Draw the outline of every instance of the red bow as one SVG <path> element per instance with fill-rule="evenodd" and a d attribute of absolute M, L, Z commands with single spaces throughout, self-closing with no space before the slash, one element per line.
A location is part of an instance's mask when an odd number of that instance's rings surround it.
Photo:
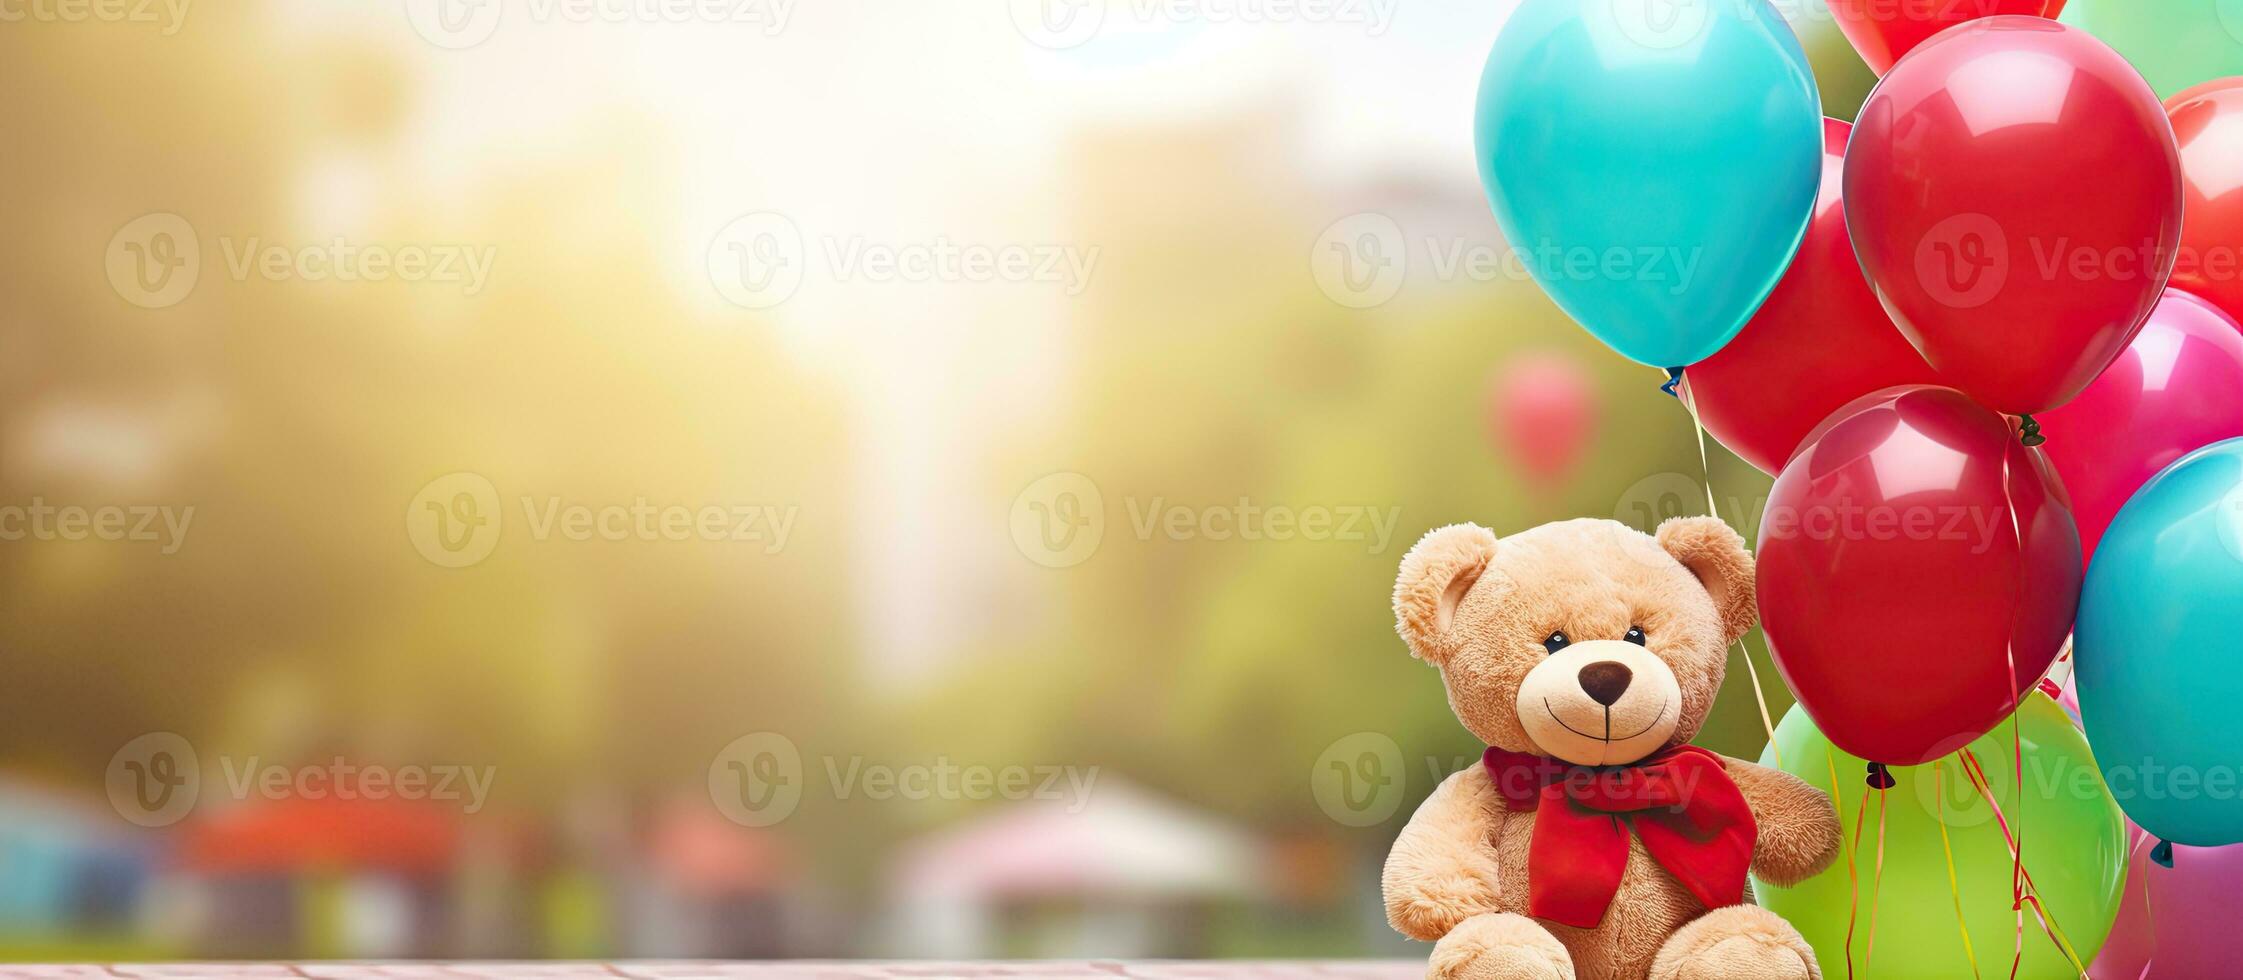
<path fill-rule="evenodd" d="M 1543 757 L 1489 748 L 1482 761 L 1496 788 L 1513 811 L 1537 813 L 1529 857 L 1529 915 L 1582 929 L 1597 927 L 1618 890 L 1629 856 L 1631 830 L 1651 857 L 1709 909 L 1741 904 L 1758 827 L 1742 794 L 1715 753 L 1693 746 L 1670 748 L 1629 767 L 1577 767 Z"/>

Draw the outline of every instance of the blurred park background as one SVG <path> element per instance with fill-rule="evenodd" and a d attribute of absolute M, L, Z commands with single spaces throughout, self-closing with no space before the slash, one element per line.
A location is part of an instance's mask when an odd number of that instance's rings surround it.
<path fill-rule="evenodd" d="M 1406 954 L 1378 910 L 1377 866 L 1416 802 L 1480 750 L 1393 634 L 1387 596 L 1399 557 L 1428 528 L 1469 519 L 1503 532 L 1574 515 L 1648 522 L 1706 509 L 1695 429 L 1656 371 L 1618 361 L 1564 320 L 1501 253 L 1470 159 L 1471 92 L 1507 4 L 1369 0 L 1278 5 L 569 0 L 237 0 L 229 3 L 23 4 L 0 29 L 0 215 L 0 645 L 0 958 L 278 957 L 1251 956 Z M 1851 116 L 1870 79 L 1814 2 L 1799 16 L 1833 115 Z M 1764 734 L 1741 663 L 1702 743 L 1749 757 Z M 1766 480 L 1713 446 L 1715 497 L 1747 534 Z M 1772 711 L 1789 700 L 1762 661 Z"/>

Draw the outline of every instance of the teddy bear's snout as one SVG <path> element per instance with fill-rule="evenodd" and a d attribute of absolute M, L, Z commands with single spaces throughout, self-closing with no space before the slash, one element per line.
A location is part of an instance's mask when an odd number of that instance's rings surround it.
<path fill-rule="evenodd" d="M 1623 640 L 1580 640 L 1547 655 L 1522 678 L 1516 700 L 1519 722 L 1537 752 L 1579 765 L 1617 765 L 1631 763 L 1659 749 L 1678 728 L 1683 708 L 1679 683 L 1669 666 L 1645 646 Z"/>
<path fill-rule="evenodd" d="M 1616 661 L 1598 661 L 1581 668 L 1578 677 L 1580 686 L 1587 695 L 1598 703 L 1608 707 L 1618 702 L 1625 693 L 1633 678 L 1633 672 L 1625 665 Z"/>

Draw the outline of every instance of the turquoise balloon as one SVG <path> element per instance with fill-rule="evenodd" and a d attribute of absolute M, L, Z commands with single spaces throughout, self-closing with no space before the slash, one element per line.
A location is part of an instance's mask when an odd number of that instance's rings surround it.
<path fill-rule="evenodd" d="M 1820 187 L 1823 113 L 1807 56 L 1783 18 L 1763 0 L 1526 0 L 1501 31 L 1481 77 L 1475 133 L 1480 174 L 1507 242 L 1555 303 L 1591 333 L 1632 360 L 1659 367 L 1687 366 L 1713 354 L 1733 338 L 1769 294 L 1799 247 Z"/>
<path fill-rule="evenodd" d="M 2238 616 L 2243 616 L 2243 438 L 2201 448 L 2166 467 L 2133 495 L 2109 526 L 2089 567 L 2075 637 L 2078 698 L 2085 727 L 2112 794 L 2142 829 L 2167 841 L 2201 847 L 2243 843 L 2243 646 L 2239 646 Z"/>

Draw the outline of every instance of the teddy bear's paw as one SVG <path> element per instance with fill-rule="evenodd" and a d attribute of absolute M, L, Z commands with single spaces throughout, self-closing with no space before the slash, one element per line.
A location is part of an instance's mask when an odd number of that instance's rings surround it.
<path fill-rule="evenodd" d="M 1649 975 L 1652 980 L 1822 980 L 1812 949 L 1792 926 L 1778 915 L 1756 906 L 1744 905 L 1714 910 L 1670 936 L 1655 959 Z"/>
<path fill-rule="evenodd" d="M 1569 951 L 1543 927 L 1520 914 L 1481 914 L 1456 925 L 1434 948 L 1429 966 L 1429 980 L 1573 980 L 1576 976 Z"/>

